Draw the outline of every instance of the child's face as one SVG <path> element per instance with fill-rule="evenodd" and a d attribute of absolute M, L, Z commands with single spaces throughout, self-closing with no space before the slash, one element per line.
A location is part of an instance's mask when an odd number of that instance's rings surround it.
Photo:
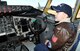
<path fill-rule="evenodd" d="M 63 12 L 58 12 L 56 16 L 55 17 L 55 21 L 61 21 L 69 16 L 65 13 Z"/>

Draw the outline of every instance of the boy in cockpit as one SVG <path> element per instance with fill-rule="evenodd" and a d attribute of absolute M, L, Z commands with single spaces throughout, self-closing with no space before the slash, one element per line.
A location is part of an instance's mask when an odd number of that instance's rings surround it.
<path fill-rule="evenodd" d="M 46 38 L 45 41 L 45 43 L 38 44 L 34 49 L 34 51 L 49 51 L 49 49 L 56 50 L 54 51 L 59 51 L 63 50 L 64 51 L 68 49 L 72 44 L 74 40 L 75 36 L 76 32 L 75 34 L 75 29 L 73 24 L 71 23 L 70 19 L 72 16 L 72 8 L 68 5 L 63 3 L 57 6 L 51 6 L 51 9 L 56 11 L 57 13 L 55 16 L 55 21 L 59 21 L 58 22 L 56 25 L 56 26 L 53 31 L 53 36 L 51 36 L 51 39 Z"/>

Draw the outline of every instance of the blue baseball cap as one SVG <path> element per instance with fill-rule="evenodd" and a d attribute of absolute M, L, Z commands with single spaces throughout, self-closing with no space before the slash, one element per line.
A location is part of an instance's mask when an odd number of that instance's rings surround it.
<path fill-rule="evenodd" d="M 57 6 L 51 6 L 51 9 L 56 11 L 58 12 L 62 12 L 66 13 L 70 18 L 72 15 L 72 8 L 68 5 L 63 3 Z"/>

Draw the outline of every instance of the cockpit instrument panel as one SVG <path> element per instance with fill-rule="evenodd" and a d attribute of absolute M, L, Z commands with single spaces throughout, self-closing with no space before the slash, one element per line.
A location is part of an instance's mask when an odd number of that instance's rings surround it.
<path fill-rule="evenodd" d="M 13 16 L 13 20 L 16 31 L 17 31 L 17 35 L 23 34 L 22 35 L 29 33 L 30 31 L 31 33 L 29 26 L 29 21 L 30 19 L 32 23 L 33 22 L 37 19 L 30 17 L 23 17 Z"/>
<path fill-rule="evenodd" d="M 2 16 L 0 19 L 0 36 L 7 35 L 15 32 L 15 31 L 12 24 L 13 20 L 12 22 L 12 17 L 10 16 Z"/>

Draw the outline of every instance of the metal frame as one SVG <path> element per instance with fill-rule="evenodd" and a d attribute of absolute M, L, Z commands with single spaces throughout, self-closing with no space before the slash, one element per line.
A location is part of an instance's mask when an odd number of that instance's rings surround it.
<path fill-rule="evenodd" d="M 75 20 L 77 15 L 80 8 L 80 0 L 77 0 L 75 6 L 72 16 L 72 17 L 71 21 L 74 22 L 74 20 Z"/>
<path fill-rule="evenodd" d="M 44 9 L 43 8 L 43 13 L 48 14 L 47 12 L 50 7 L 52 0 L 48 0 Z"/>

